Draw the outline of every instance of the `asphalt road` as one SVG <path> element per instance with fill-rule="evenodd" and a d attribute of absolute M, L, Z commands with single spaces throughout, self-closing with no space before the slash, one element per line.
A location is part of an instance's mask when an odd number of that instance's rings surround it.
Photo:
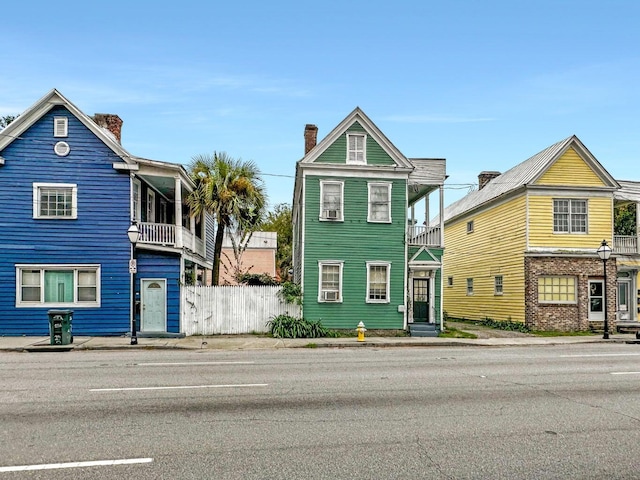
<path fill-rule="evenodd" d="M 321 479 L 467 479 L 640 478 L 640 345 L 591 344 L 560 347 L 466 348 L 305 349 L 236 351 L 138 351 L 43 353 L 0 353 L 0 479 Z"/>

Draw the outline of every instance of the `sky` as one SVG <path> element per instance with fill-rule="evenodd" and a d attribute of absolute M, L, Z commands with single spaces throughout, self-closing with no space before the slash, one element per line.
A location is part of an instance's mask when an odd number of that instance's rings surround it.
<path fill-rule="evenodd" d="M 304 154 L 304 128 L 307 123 L 318 125 L 318 142 L 358 106 L 406 157 L 446 158 L 445 206 L 477 187 L 477 176 L 483 169 L 503 172 L 554 143 L 575 134 L 616 180 L 640 180 L 640 73 L 640 0 L 397 0 L 389 2 L 317 0 L 221 2 L 217 0 L 168 2 L 138 0 L 30 2 L 21 2 L 5 2 L 2 7 L 0 62 L 0 116 L 20 114 L 54 87 L 86 114 L 115 113 L 123 119 L 122 144 L 131 155 L 188 165 L 194 156 L 222 151 L 235 158 L 256 163 L 263 175 L 270 206 L 292 202 L 295 164 Z"/>

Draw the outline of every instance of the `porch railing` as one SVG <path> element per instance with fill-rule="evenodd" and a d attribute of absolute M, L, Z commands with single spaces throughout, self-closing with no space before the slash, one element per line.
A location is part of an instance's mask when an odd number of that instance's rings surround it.
<path fill-rule="evenodd" d="M 620 236 L 616 235 L 614 238 L 613 251 L 614 253 L 629 254 L 640 254 L 638 236 Z"/>
<path fill-rule="evenodd" d="M 194 252 L 204 256 L 205 254 L 205 246 L 204 241 L 196 236 L 186 228 L 181 227 L 182 244 L 179 246 L 176 233 L 177 229 L 175 225 L 143 222 L 138 224 L 140 231 L 140 236 L 139 243 L 172 247 L 176 248 L 185 247 Z"/>
<path fill-rule="evenodd" d="M 441 231 L 439 226 L 435 227 L 420 225 L 407 226 L 407 241 L 409 245 L 440 247 L 442 246 Z"/>

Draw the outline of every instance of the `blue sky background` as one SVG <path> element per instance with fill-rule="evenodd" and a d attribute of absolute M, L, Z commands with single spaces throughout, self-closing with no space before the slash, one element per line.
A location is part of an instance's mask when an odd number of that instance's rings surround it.
<path fill-rule="evenodd" d="M 263 172 L 271 205 L 292 200 L 294 165 L 304 154 L 304 124 L 317 124 L 319 141 L 358 105 L 406 156 L 447 158 L 446 205 L 466 194 L 482 170 L 504 171 L 559 140 L 575 133 L 616 179 L 640 180 L 640 12 L 639 0 L 546 0 L 348 1 L 198 1 L 164 2 L 137 0 L 100 2 L 35 0 L 3 3 L 0 90 L 0 115 L 21 113 L 54 87 L 87 114 L 116 112 L 123 120 L 123 146 L 135 156 L 187 164 L 193 156 L 216 151 L 256 163 Z"/>

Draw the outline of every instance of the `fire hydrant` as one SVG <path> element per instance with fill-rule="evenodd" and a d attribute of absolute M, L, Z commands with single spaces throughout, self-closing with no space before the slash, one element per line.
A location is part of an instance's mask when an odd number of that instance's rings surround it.
<path fill-rule="evenodd" d="M 364 322 L 360 321 L 357 327 L 357 341 L 360 342 L 364 342 L 365 340 L 365 333 L 367 329 L 365 327 Z"/>

